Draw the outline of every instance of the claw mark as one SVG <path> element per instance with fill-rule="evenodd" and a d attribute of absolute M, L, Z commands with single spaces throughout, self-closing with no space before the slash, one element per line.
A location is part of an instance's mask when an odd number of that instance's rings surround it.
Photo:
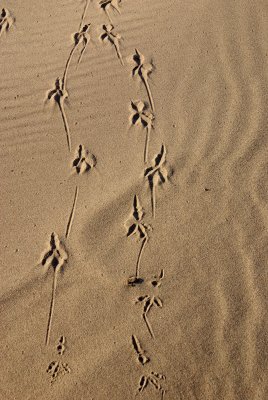
<path fill-rule="evenodd" d="M 63 81 L 59 78 L 57 78 L 55 82 L 55 88 L 47 93 L 47 99 L 50 100 L 54 100 L 58 106 L 60 110 L 62 117 L 66 134 L 67 138 L 67 143 L 69 151 L 71 151 L 71 143 L 69 127 L 64 107 L 64 101 L 68 98 L 68 94 L 66 90 L 63 85 Z"/>
<path fill-rule="evenodd" d="M 133 57 L 133 59 L 136 63 L 137 64 L 135 68 L 133 69 L 132 74 L 134 76 L 139 76 L 144 84 L 148 95 L 149 99 L 153 112 L 155 111 L 154 101 L 152 95 L 149 84 L 148 79 L 149 75 L 152 73 L 153 69 L 153 65 L 150 63 L 145 63 L 145 57 L 140 53 L 138 49 L 135 49 L 135 53 Z"/>
<path fill-rule="evenodd" d="M 146 137 L 144 153 L 144 162 L 146 163 L 148 159 L 148 151 L 150 136 L 151 131 L 153 127 L 154 116 L 152 112 L 148 109 L 148 105 L 145 103 L 141 101 L 136 101 L 138 102 L 131 102 L 131 106 L 134 113 L 131 118 L 133 126 L 134 125 L 138 124 L 146 128 L 147 133 Z"/>
<path fill-rule="evenodd" d="M 84 174 L 84 173 L 89 171 L 96 166 L 97 162 L 96 158 L 93 154 L 89 154 L 89 153 L 81 143 L 77 148 L 75 158 L 72 164 L 73 169 L 75 170 L 78 175 Z"/>
<path fill-rule="evenodd" d="M 76 186 L 75 192 L 74 199 L 71 211 L 68 222 L 66 230 L 66 234 L 65 235 L 66 239 L 68 238 L 70 233 L 74 217 L 74 215 L 76 207 L 78 195 L 78 187 Z"/>
<path fill-rule="evenodd" d="M 141 393 L 143 392 L 146 387 L 147 387 L 149 382 L 147 377 L 146 376 L 142 376 L 140 379 L 138 388 L 138 392 Z"/>
<path fill-rule="evenodd" d="M 120 4 L 122 0 L 101 0 L 99 3 L 100 7 L 103 9 L 107 16 L 110 22 L 112 23 L 111 17 L 109 11 L 110 7 L 113 11 L 115 11 L 119 14 L 121 14 L 120 7 L 119 9 L 119 4 Z"/>
<path fill-rule="evenodd" d="M 161 382 L 166 380 L 166 378 L 164 375 L 153 372 L 152 372 L 148 375 L 143 375 L 140 379 L 138 389 L 138 393 L 142 393 L 148 386 L 150 383 L 153 388 L 160 392 L 161 396 L 161 400 L 163 400 L 166 392 L 166 390 L 162 387 Z"/>
<path fill-rule="evenodd" d="M 68 258 L 68 256 L 64 248 L 61 243 L 57 234 L 53 232 L 50 239 L 50 247 L 48 251 L 44 255 L 41 262 L 42 265 L 48 268 L 53 268 L 53 276 L 52 291 L 50 307 L 47 327 L 46 338 L 45 342 L 47 346 L 49 343 L 51 327 L 52 323 L 52 319 L 54 311 L 56 290 L 57 282 L 57 277 L 58 273 L 63 267 Z"/>
<path fill-rule="evenodd" d="M 127 237 L 131 236 L 136 235 L 138 236 L 138 240 L 142 241 L 136 265 L 136 272 L 134 277 L 129 277 L 128 284 L 131 286 L 135 286 L 135 285 L 143 282 L 143 280 L 140 276 L 140 267 L 141 257 L 145 247 L 149 239 L 148 230 L 152 229 L 151 227 L 143 222 L 143 217 L 144 215 L 138 196 L 135 194 L 133 204 L 133 210 L 132 214 L 130 218 L 126 223 L 127 233 Z"/>
<path fill-rule="evenodd" d="M 153 218 L 155 218 L 156 200 L 156 198 L 155 189 L 158 184 L 164 184 L 168 179 L 168 172 L 165 166 L 166 160 L 166 149 L 165 145 L 162 145 L 160 152 L 155 158 L 153 161 L 153 165 L 145 170 L 144 176 L 148 179 L 151 192 L 152 210 Z"/>
<path fill-rule="evenodd" d="M 0 15 L 0 38 L 4 31 L 7 32 L 13 24 L 15 20 L 11 15 L 8 9 L 3 8 Z"/>
<path fill-rule="evenodd" d="M 114 28 L 114 26 L 112 25 L 103 25 L 104 32 L 100 37 L 102 41 L 108 41 L 115 47 L 117 55 L 120 61 L 122 66 L 124 66 L 124 62 L 120 51 L 120 47 L 119 43 L 121 39 L 121 35 L 118 34 L 113 32 Z"/>
<path fill-rule="evenodd" d="M 150 361 L 149 357 L 146 356 L 145 352 L 142 348 L 139 341 L 135 335 L 132 335 L 132 341 L 133 347 L 137 355 L 138 361 L 143 365 L 144 365 Z"/>
<path fill-rule="evenodd" d="M 136 303 L 143 303 L 143 312 L 142 316 L 145 322 L 149 332 L 152 338 L 155 338 L 154 332 L 148 319 L 148 314 L 152 307 L 155 306 L 161 308 L 163 307 L 163 304 L 161 299 L 157 296 L 152 296 L 147 295 L 143 296 L 139 296 L 136 300 Z"/>

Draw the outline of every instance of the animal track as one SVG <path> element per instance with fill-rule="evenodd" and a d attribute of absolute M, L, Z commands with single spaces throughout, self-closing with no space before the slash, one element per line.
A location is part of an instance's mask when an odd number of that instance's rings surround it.
<path fill-rule="evenodd" d="M 72 167 L 75 172 L 79 175 L 81 175 L 89 171 L 96 166 L 97 161 L 95 156 L 87 151 L 84 146 L 80 144 L 77 149 L 76 152 L 75 157 L 72 163 Z M 70 215 L 69 217 L 65 235 L 66 239 L 68 238 L 72 225 L 78 197 L 79 190 L 77 185 L 76 187 L 73 204 Z"/>
<path fill-rule="evenodd" d="M 63 85 L 64 89 L 66 87 L 67 75 L 71 61 L 75 51 L 78 47 L 81 43 L 82 44 L 82 48 L 77 63 L 78 66 L 86 49 L 89 39 L 90 39 L 89 34 L 89 29 L 91 25 L 92 24 L 87 24 L 82 27 L 73 36 L 73 41 L 74 43 L 66 63 L 62 81 L 63 81 Z"/>
<path fill-rule="evenodd" d="M 66 231 L 65 235 L 66 239 L 69 237 L 71 229 L 73 223 L 74 215 L 76 207 L 78 196 L 79 191 L 78 186 L 76 186 L 75 191 L 74 199 L 70 215 L 68 221 L 66 229 Z"/>
<path fill-rule="evenodd" d="M 145 58 L 142 54 L 138 49 L 135 49 L 136 54 L 135 52 L 133 59 L 136 63 L 137 64 L 134 68 L 132 72 L 133 77 L 134 76 L 139 76 L 144 84 L 148 95 L 149 99 L 153 112 L 155 111 L 154 101 L 152 95 L 149 84 L 148 79 L 149 75 L 152 73 L 153 69 L 153 65 L 150 63 L 145 63 Z"/>
<path fill-rule="evenodd" d="M 136 303 L 142 303 L 143 305 L 143 312 L 142 316 L 145 322 L 149 332 L 152 338 L 155 338 L 154 333 L 148 319 L 148 314 L 152 307 L 154 306 L 162 308 L 163 306 L 162 300 L 157 296 L 153 296 L 145 295 L 146 296 L 141 296 L 136 299 Z"/>
<path fill-rule="evenodd" d="M 83 45 L 78 61 L 78 65 L 80 62 L 83 54 L 85 50 L 88 43 L 89 36 L 88 35 L 89 28 L 91 24 L 87 24 L 83 26 L 84 20 L 90 0 L 86 0 L 84 10 L 81 19 L 78 31 L 73 36 L 73 41 L 74 43 L 66 63 L 62 81 L 63 83 L 63 88 L 66 88 L 67 75 L 71 60 L 77 47 L 78 47 L 81 42 Z"/>
<path fill-rule="evenodd" d="M 148 232 L 152 228 L 143 222 L 143 217 L 144 215 L 138 196 L 135 194 L 133 204 L 133 211 L 131 216 L 126 225 L 127 229 L 127 238 L 137 234 L 139 240 L 143 241 L 142 242 L 136 265 L 136 272 L 134 277 L 129 277 L 128 284 L 131 286 L 135 286 L 135 285 L 143 282 L 143 280 L 140 276 L 140 267 L 141 257 L 145 247 L 149 239 Z"/>
<path fill-rule="evenodd" d="M 149 77 L 154 68 L 152 63 L 146 63 L 144 56 L 136 47 L 133 59 L 136 64 L 132 71 L 132 77 L 138 76 L 144 85 L 149 99 L 150 107 L 146 102 L 140 101 L 131 101 L 131 121 L 132 125 L 139 125 L 146 129 L 146 136 L 144 150 L 144 163 L 146 164 L 148 160 L 148 153 L 151 131 L 154 127 L 155 111 L 154 101 L 149 82 Z M 135 276 L 129 277 L 128 282 L 128 286 L 134 286 L 144 281 L 140 276 L 140 267 L 141 257 L 145 247 L 149 239 L 148 231 L 152 228 L 143 222 L 143 218 L 144 214 L 137 195 L 134 198 L 132 215 L 126 224 L 127 230 L 127 237 L 137 235 L 139 240 L 142 242 L 136 265 L 136 271 Z M 144 170 L 144 177 L 148 179 L 151 194 L 152 212 L 153 218 L 155 218 L 156 200 L 156 185 L 165 183 L 168 179 L 168 172 L 166 168 L 166 148 L 163 143 L 160 152 L 152 161 L 152 165 Z M 135 298 L 135 303 L 142 304 L 143 308 L 142 313 L 142 317 L 152 338 L 155 338 L 154 332 L 148 318 L 149 313 L 153 307 L 162 308 L 163 303 L 160 297 L 154 294 L 149 296 L 148 294 Z M 145 374 L 140 377 L 137 394 L 141 394 L 148 386 L 152 386 L 155 390 L 159 392 L 163 400 L 166 393 L 163 383 L 167 378 L 163 375 L 153 371 L 148 374 Z M 132 344 L 140 364 L 144 365 L 150 362 L 137 337 L 132 334 Z M 164 278 L 164 271 L 162 268 L 160 273 L 152 278 L 150 283 L 155 290 L 160 287 Z M 107 26 L 103 25 L 107 35 L 100 36 L 102 40 L 107 39 L 114 45 L 114 37 L 107 36 L 108 31 Z M 107 1 L 103 0 L 99 3 L 105 7 L 113 1 Z M 114 29 L 113 25 L 109 25 L 109 33 Z M 120 60 L 119 43 L 117 52 Z"/>
<path fill-rule="evenodd" d="M 0 15 L 0 38 L 4 31 L 7 32 L 13 24 L 15 20 L 14 19 L 11 15 L 9 11 L 5 8 L 3 8 Z"/>
<path fill-rule="evenodd" d="M 58 106 L 60 110 L 62 117 L 66 134 L 67 138 L 67 143 L 69 151 L 71 151 L 71 143 L 69 127 L 64 107 L 64 103 L 67 98 L 68 98 L 68 94 L 64 86 L 63 82 L 64 81 L 59 78 L 57 78 L 55 82 L 55 88 L 48 92 L 47 95 L 47 99 L 50 100 L 54 100 Z"/>
<path fill-rule="evenodd" d="M 52 361 L 49 365 L 46 372 L 51 376 L 51 384 L 53 384 L 59 377 L 71 372 L 71 370 L 68 365 L 67 363 L 59 361 Z"/>
<path fill-rule="evenodd" d="M 155 158 L 153 161 L 153 165 L 145 170 L 144 176 L 148 179 L 151 192 L 152 210 L 153 218 L 155 218 L 156 200 L 156 195 L 155 190 L 157 185 L 160 184 L 164 184 L 168 179 L 168 172 L 165 166 L 166 162 L 166 149 L 165 145 L 162 145 L 160 152 Z"/>
<path fill-rule="evenodd" d="M 96 166 L 97 162 L 96 158 L 93 154 L 89 154 L 89 153 L 81 143 L 77 148 L 76 152 L 75 157 L 72 164 L 73 169 L 75 170 L 78 175 L 84 174 L 84 173 L 89 171 Z"/>
<path fill-rule="evenodd" d="M 59 377 L 71 372 L 71 370 L 68 365 L 68 364 L 64 362 L 63 363 L 61 359 L 56 361 L 55 360 L 50 363 L 46 371 L 49 374 L 51 378 L 51 384 L 53 384 Z M 66 341 L 65 336 L 61 336 L 59 339 L 57 347 L 57 352 L 59 356 L 63 356 L 63 355 L 65 351 L 65 343 Z"/>
<path fill-rule="evenodd" d="M 120 47 L 119 43 L 121 39 L 121 35 L 118 34 L 113 32 L 114 28 L 114 26 L 110 24 L 108 25 L 103 25 L 103 28 L 104 32 L 100 37 L 102 41 L 108 41 L 115 47 L 117 55 L 122 65 L 123 66 L 124 66 L 124 62 L 120 51 Z"/>
<path fill-rule="evenodd" d="M 90 2 L 92 0 L 85 0 L 85 5 L 83 13 L 81 19 L 79 27 L 79 31 L 80 31 L 83 25 L 85 16 Z"/>
<path fill-rule="evenodd" d="M 53 232 L 50 239 L 50 246 L 48 251 L 44 255 L 41 262 L 42 265 L 48 268 L 53 268 L 53 277 L 52 290 L 51 301 L 48 320 L 46 336 L 46 345 L 50 344 L 49 343 L 51 327 L 55 303 L 55 299 L 57 282 L 57 278 L 58 272 L 62 269 L 68 258 L 68 256 L 64 248 L 61 243 L 57 234 Z"/>
<path fill-rule="evenodd" d="M 82 59 L 83 54 L 85 51 L 88 44 L 89 39 L 90 41 L 89 30 L 91 24 L 86 24 L 81 30 L 74 35 L 74 39 L 77 47 L 80 43 L 82 44 L 82 48 L 77 62 L 78 66 L 79 64 Z"/>
<path fill-rule="evenodd" d="M 166 380 L 166 376 L 158 373 L 152 372 L 148 375 L 143 375 L 140 379 L 138 389 L 138 393 L 142 393 L 148 386 L 149 385 L 153 386 L 153 388 L 160 392 L 161 396 L 161 400 L 163 400 L 166 392 L 164 388 L 162 387 L 161 382 Z"/>
<path fill-rule="evenodd" d="M 150 361 L 150 358 L 146 356 L 145 352 L 142 348 L 139 341 L 135 335 L 132 335 L 132 341 L 133 347 L 137 355 L 137 358 L 139 362 L 143 365 L 144 365 Z"/>
<path fill-rule="evenodd" d="M 132 116 L 132 124 L 134 125 L 138 124 L 146 128 L 147 133 L 146 136 L 144 154 L 144 161 L 146 164 L 148 157 L 148 151 L 150 136 L 151 130 L 153 127 L 154 116 L 153 114 L 149 109 L 147 104 L 141 101 L 137 101 L 135 102 L 131 102 L 131 106 L 134 113 Z"/>
<path fill-rule="evenodd" d="M 156 288 L 160 287 L 162 283 L 161 281 L 163 280 L 164 276 L 164 271 L 165 270 L 161 269 L 159 276 L 155 276 L 154 278 L 151 282 L 152 286 Z"/>
<path fill-rule="evenodd" d="M 57 346 L 57 350 L 58 354 L 62 356 L 64 354 L 65 350 L 65 346 L 66 340 L 65 336 L 61 336 L 59 339 L 59 341 Z"/>
<path fill-rule="evenodd" d="M 51 235 L 50 242 L 50 247 L 49 249 L 44 255 L 41 262 L 43 266 L 47 266 L 47 268 L 52 267 L 53 267 L 53 269 L 57 271 L 62 268 L 64 264 L 67 260 L 68 256 L 64 248 L 61 243 L 57 234 L 53 232 Z"/>
<path fill-rule="evenodd" d="M 120 5 L 122 0 L 101 0 L 99 3 L 100 7 L 103 9 L 107 16 L 110 22 L 112 23 L 111 17 L 109 11 L 110 7 L 113 11 L 115 11 L 119 14 L 121 14 L 119 6 Z"/>

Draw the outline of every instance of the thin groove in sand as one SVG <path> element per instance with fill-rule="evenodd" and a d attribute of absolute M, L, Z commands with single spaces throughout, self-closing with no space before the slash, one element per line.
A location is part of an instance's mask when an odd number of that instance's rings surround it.
<path fill-rule="evenodd" d="M 51 331 L 52 321 L 55 305 L 56 290 L 57 282 L 57 274 L 56 270 L 54 270 L 53 275 L 52 292 L 51 297 L 51 301 L 50 305 L 48 321 L 47 328 L 45 344 L 48 345 L 49 343 Z"/>
<path fill-rule="evenodd" d="M 68 221 L 65 236 L 67 240 L 70 234 L 74 218 L 74 216 L 76 208 L 78 196 L 79 190 L 78 191 L 78 186 L 76 186 L 75 191 L 75 193 L 72 207 L 70 215 Z"/>
<path fill-rule="evenodd" d="M 89 4 L 89 2 L 92 0 L 85 0 L 85 5 L 83 13 L 81 19 L 79 27 L 79 31 L 81 31 L 84 21 L 86 14 Z"/>

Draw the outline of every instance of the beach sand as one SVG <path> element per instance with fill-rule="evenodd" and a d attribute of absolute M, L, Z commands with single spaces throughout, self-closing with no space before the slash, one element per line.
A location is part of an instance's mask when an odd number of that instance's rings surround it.
<path fill-rule="evenodd" d="M 124 0 L 100 5 L 100 0 L 16 1 L 0 1 L 0 110 L 1 193 L 0 198 L 0 314 L 1 336 L 0 400 L 131 400 L 264 400 L 268 398 L 268 234 L 268 133 L 268 5 L 263 0 L 154 0 Z M 148 134 L 147 158 L 145 147 Z"/>

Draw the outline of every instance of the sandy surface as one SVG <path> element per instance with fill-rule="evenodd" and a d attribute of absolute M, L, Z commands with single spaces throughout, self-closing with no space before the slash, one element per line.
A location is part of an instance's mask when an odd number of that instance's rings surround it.
<path fill-rule="evenodd" d="M 144 400 L 262 400 L 268 399 L 268 269 L 267 234 L 268 212 L 268 112 L 268 7 L 266 1 L 258 0 L 121 0 L 118 14 L 116 2 L 106 8 L 115 28 L 110 32 L 108 16 L 97 0 L 89 2 L 68 0 L 24 1 L 7 0 L 0 2 L 0 7 L 10 11 L 0 17 L 0 157 L 1 161 L 0 232 L 1 260 L 0 303 L 1 347 L 0 400 L 118 400 L 140 398 Z M 138 276 L 140 283 L 130 286 L 127 279 L 134 276 L 138 255 L 142 248 Z M 139 53 L 140 65 L 133 77 L 135 48 Z M 66 76 L 57 92 L 53 92 L 56 78 Z M 148 157 L 144 163 L 145 140 L 149 132 Z M 155 194 L 155 219 L 152 214 L 152 194 Z M 147 82 L 151 91 L 154 104 L 149 103 Z M 66 129 L 70 140 L 68 149 Z"/>

